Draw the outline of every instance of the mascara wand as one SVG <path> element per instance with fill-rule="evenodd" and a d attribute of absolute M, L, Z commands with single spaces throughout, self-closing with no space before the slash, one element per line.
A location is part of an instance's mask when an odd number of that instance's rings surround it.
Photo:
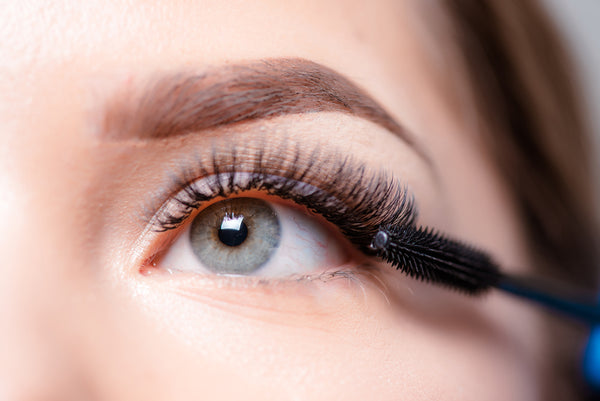
<path fill-rule="evenodd" d="M 414 225 L 379 228 L 368 247 L 370 251 L 397 269 L 414 278 L 452 288 L 474 296 L 494 288 L 533 301 L 546 307 L 592 325 L 600 324 L 600 309 L 593 297 L 586 298 L 581 296 L 581 291 L 576 291 L 561 283 L 552 283 L 531 278 L 502 273 L 497 264 L 488 254 L 465 244 L 448 238 L 430 229 L 418 227 Z"/>

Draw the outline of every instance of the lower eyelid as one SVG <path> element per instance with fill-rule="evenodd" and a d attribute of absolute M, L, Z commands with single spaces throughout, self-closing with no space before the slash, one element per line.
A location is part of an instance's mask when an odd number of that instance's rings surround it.
<path fill-rule="evenodd" d="M 282 278 L 200 275 L 192 273 L 172 275 L 166 272 L 154 272 L 148 279 L 147 285 L 156 286 L 158 291 L 164 291 L 202 304 L 236 313 L 261 316 L 265 314 L 287 316 L 291 314 L 299 316 L 304 315 L 329 315 L 336 312 L 342 302 L 350 302 L 354 304 L 363 304 L 372 298 L 377 297 L 389 304 L 388 290 L 379 267 L 366 265 L 347 265 L 339 268 L 309 275 L 294 275 Z"/>

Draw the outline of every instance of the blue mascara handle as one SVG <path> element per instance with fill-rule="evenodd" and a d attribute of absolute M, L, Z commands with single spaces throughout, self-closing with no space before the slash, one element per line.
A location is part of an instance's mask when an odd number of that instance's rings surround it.
<path fill-rule="evenodd" d="M 583 356 L 582 367 L 583 373 L 585 380 L 594 392 L 600 394 L 600 303 L 584 303 L 567 296 L 559 296 L 548 291 L 548 289 L 537 286 L 528 280 L 523 280 L 516 277 L 507 276 L 498 284 L 498 288 L 510 293 L 529 299 L 566 314 L 579 319 L 590 324 L 591 328 L 589 339 Z"/>
<path fill-rule="evenodd" d="M 584 376 L 588 384 L 595 390 L 600 392 L 600 325 L 592 327 L 590 335 L 583 359 L 583 370 Z M 597 307 L 600 308 L 600 303 Z"/>

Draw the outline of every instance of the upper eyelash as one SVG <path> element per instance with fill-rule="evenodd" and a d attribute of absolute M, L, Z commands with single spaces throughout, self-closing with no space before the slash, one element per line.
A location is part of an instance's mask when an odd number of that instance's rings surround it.
<path fill-rule="evenodd" d="M 373 237 L 382 225 L 412 226 L 416 223 L 417 211 L 413 198 L 404 186 L 384 172 L 370 172 L 365 165 L 348 156 L 342 156 L 335 152 L 328 152 L 325 158 L 318 146 L 308 153 L 297 145 L 291 150 L 285 142 L 270 153 L 265 146 L 241 149 L 235 144 L 224 150 L 213 147 L 208 161 L 197 155 L 194 165 L 183 168 L 172 176 L 172 190 L 169 198 L 149 220 L 154 231 L 166 231 L 174 229 L 183 224 L 193 212 L 207 202 L 220 197 L 226 197 L 249 190 L 258 190 L 296 203 L 323 217 L 338 228 L 344 236 L 360 250 L 366 253 L 371 251 L 369 246 Z M 251 164 L 242 165 L 249 160 L 253 160 Z"/>

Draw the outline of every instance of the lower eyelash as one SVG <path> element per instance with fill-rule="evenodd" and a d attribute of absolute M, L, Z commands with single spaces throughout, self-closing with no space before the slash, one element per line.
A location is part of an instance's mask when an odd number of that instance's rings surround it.
<path fill-rule="evenodd" d="M 284 199 L 292 201 L 323 217 L 338 228 L 347 239 L 365 253 L 370 251 L 369 244 L 380 226 L 393 224 L 398 226 L 413 225 L 417 214 L 413 199 L 404 187 L 384 173 L 370 173 L 364 165 L 349 157 L 340 157 L 335 151 L 325 157 L 317 151 L 305 152 L 298 147 L 292 152 L 279 149 L 272 153 L 261 147 L 249 152 L 246 148 L 242 157 L 238 148 L 233 144 L 227 151 L 213 149 L 208 163 L 199 157 L 196 165 L 176 175 L 173 181 L 176 193 L 167 200 L 149 220 L 154 230 L 160 232 L 172 230 L 183 224 L 192 213 L 207 202 L 251 190 L 256 190 Z"/>
<path fill-rule="evenodd" d="M 314 275 L 304 275 L 297 278 L 297 281 L 305 281 L 327 283 L 334 281 L 341 280 L 357 285 L 361 290 L 365 298 L 367 293 L 365 286 L 374 286 L 383 297 L 387 304 L 391 304 L 389 297 L 389 289 L 384 279 L 380 276 L 381 270 L 369 264 L 362 264 L 354 268 L 329 271 L 325 271 Z"/>

